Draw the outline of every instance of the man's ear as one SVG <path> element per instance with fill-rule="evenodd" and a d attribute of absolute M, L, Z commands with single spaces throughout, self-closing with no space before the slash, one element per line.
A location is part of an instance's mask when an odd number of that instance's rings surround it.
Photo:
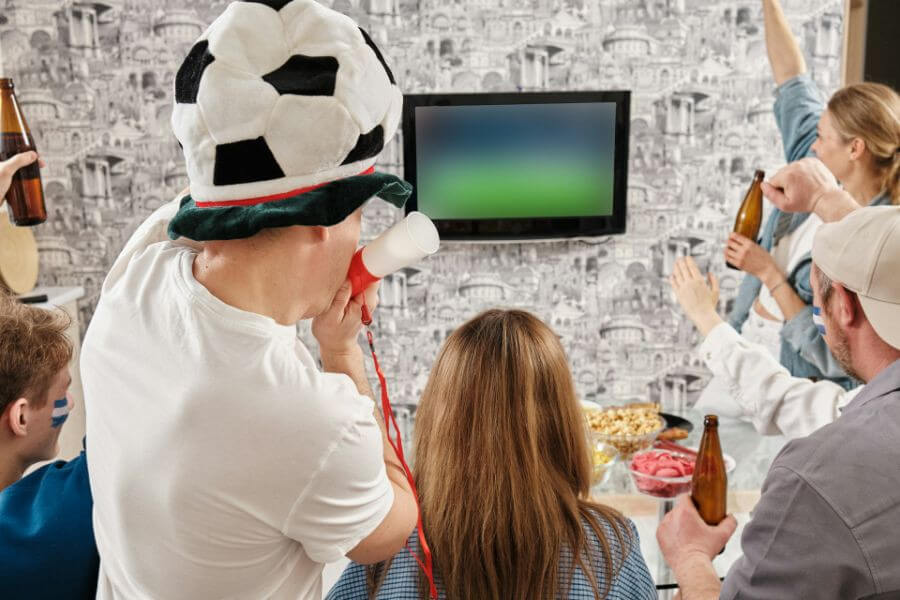
<path fill-rule="evenodd" d="M 18 398 L 7 406 L 3 420 L 7 423 L 10 430 L 14 436 L 23 437 L 27 434 L 27 430 L 30 419 L 30 404 L 26 398 Z"/>
<path fill-rule="evenodd" d="M 328 240 L 330 234 L 328 228 L 323 226 L 313 226 L 311 229 L 316 242 L 324 242 Z"/>
<path fill-rule="evenodd" d="M 834 294 L 831 300 L 833 310 L 833 317 L 837 319 L 841 327 L 845 329 L 852 326 L 857 323 L 862 316 L 861 307 L 856 295 L 837 283 L 833 283 L 834 290 Z"/>

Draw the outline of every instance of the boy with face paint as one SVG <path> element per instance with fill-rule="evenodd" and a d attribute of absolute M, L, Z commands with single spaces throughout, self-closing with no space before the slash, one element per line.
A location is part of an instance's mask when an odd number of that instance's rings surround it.
<path fill-rule="evenodd" d="M 72 344 L 64 335 L 69 322 L 65 314 L 22 304 L 5 295 L 0 295 L 0 598 L 94 598 L 99 560 L 94 541 L 91 520 L 92 500 L 89 486 L 85 452 L 70 462 L 59 461 L 45 466 L 22 478 L 23 473 L 35 463 L 52 459 L 59 453 L 58 439 L 63 426 L 74 406 L 67 392 L 71 381 L 68 364 L 72 354 Z"/>
<path fill-rule="evenodd" d="M 52 458 L 58 453 L 58 435 L 72 407 L 65 395 L 71 380 L 67 366 L 71 353 L 71 345 L 64 335 L 61 317 L 49 314 L 39 309 L 20 306 L 0 291 L 0 391 L 0 492 L 20 479 L 25 470 L 34 463 Z M 0 209 L 2 207 L 14 173 L 38 160 L 41 167 L 45 165 L 35 152 L 24 152 L 0 163 Z M 28 334 L 37 335 L 47 348 L 31 347 L 27 342 Z"/>

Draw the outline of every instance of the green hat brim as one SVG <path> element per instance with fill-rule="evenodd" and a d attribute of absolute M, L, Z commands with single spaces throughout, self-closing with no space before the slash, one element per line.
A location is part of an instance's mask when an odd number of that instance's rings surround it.
<path fill-rule="evenodd" d="M 412 186 L 398 177 L 377 171 L 370 174 L 353 176 L 328 183 L 320 187 L 283 199 L 248 206 L 198 207 L 190 194 L 181 199 L 179 210 L 169 224 L 168 235 L 172 240 L 182 236 L 197 241 L 224 240 L 249 238 L 265 228 L 296 226 L 331 226 L 339 223 L 372 197 L 377 196 L 397 207 L 402 207 L 412 192 Z"/>

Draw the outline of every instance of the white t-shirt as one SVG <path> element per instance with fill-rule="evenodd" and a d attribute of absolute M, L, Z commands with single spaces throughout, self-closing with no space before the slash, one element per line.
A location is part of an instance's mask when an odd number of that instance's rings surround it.
<path fill-rule="evenodd" d="M 294 328 L 222 303 L 194 279 L 191 271 L 195 250 L 161 239 L 173 205 L 161 209 L 135 233 L 109 274 L 83 346 L 81 365 L 86 403 L 89 474 L 94 498 L 93 525 L 101 559 L 98 599 L 276 599 L 320 598 L 323 563 L 341 558 L 379 525 L 393 504 L 393 494 L 382 459 L 382 435 L 373 415 L 373 400 L 359 394 L 349 376 L 319 372 L 312 356 L 297 338 Z"/>
<path fill-rule="evenodd" d="M 771 255 L 781 272 L 787 275 L 794 269 L 802 258 L 811 251 L 815 234 L 822 222 L 817 215 L 811 214 L 797 229 L 784 235 L 771 250 Z M 783 322 L 783 314 L 777 302 L 764 284 L 760 289 L 758 297 L 761 304 L 770 314 L 776 317 L 779 321 Z M 780 331 L 780 323 L 776 326 Z"/>

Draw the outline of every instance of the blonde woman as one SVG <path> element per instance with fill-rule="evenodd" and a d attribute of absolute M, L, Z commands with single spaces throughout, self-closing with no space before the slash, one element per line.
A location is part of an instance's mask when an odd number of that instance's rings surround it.
<path fill-rule="evenodd" d="M 827 103 L 807 71 L 806 64 L 778 0 L 762 0 L 767 50 L 776 83 L 775 117 L 782 135 L 786 159 L 790 162 L 815 154 L 861 206 L 900 203 L 900 96 L 889 87 L 874 83 L 855 84 L 838 90 Z M 846 375 L 831 354 L 812 320 L 812 290 L 809 279 L 812 236 L 821 222 L 818 217 L 804 213 L 791 215 L 775 209 L 768 220 L 758 242 L 733 233 L 727 243 L 725 258 L 748 274 L 742 282 L 734 305 L 726 320 L 749 340 L 762 344 L 795 376 L 832 380 L 848 389 L 859 383 Z M 722 386 L 711 386 L 710 392 L 701 399 L 700 405 L 722 409 Z"/>
<path fill-rule="evenodd" d="M 591 463 L 583 419 L 566 358 L 556 335 L 536 317 L 519 310 L 489 310 L 461 326 L 448 338 L 433 367 L 418 410 L 415 433 L 415 476 L 422 506 L 424 526 L 434 560 L 435 579 L 442 599 L 523 599 L 527 598 L 618 599 L 656 599 L 655 589 L 641 554 L 635 526 L 617 511 L 589 499 Z M 403 549 L 390 561 L 369 567 L 352 563 L 329 594 L 328 599 L 373 598 L 397 600 L 427 598 L 426 583 L 410 553 Z M 418 552 L 417 531 L 408 540 L 409 548 Z"/>

